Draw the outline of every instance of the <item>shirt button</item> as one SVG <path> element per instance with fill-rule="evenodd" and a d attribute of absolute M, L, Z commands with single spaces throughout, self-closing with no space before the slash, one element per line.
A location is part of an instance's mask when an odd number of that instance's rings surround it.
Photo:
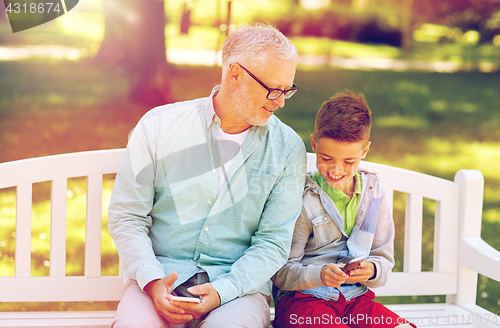
<path fill-rule="evenodd" d="M 210 229 L 207 227 L 205 227 L 204 230 L 206 232 Z"/>
<path fill-rule="evenodd" d="M 212 201 L 208 201 L 208 204 L 211 205 L 212 203 Z"/>
<path fill-rule="evenodd" d="M 213 168 L 212 173 L 216 173 L 216 170 L 214 169 Z"/>
<path fill-rule="evenodd" d="M 197 266 L 201 266 L 200 262 L 197 262 Z"/>
<path fill-rule="evenodd" d="M 326 216 L 322 219 L 325 221 L 327 221 L 327 217 Z"/>

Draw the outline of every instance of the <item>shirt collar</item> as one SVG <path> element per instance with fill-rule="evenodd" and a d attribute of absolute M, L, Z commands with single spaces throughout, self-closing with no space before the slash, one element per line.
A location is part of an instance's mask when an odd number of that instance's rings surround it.
<path fill-rule="evenodd" d="M 357 172 L 354 178 L 355 178 L 355 185 L 354 194 L 360 195 L 362 191 L 361 178 L 361 176 L 359 172 Z"/>
<path fill-rule="evenodd" d="M 317 172 L 312 176 L 312 180 L 316 182 L 334 202 L 348 196 L 343 193 L 340 189 L 330 187 L 324 177 L 318 172 Z M 355 184 L 353 195 L 361 195 L 362 190 L 360 173 L 359 172 L 354 176 Z"/>
<path fill-rule="evenodd" d="M 216 96 L 220 89 L 220 85 L 218 85 L 213 88 L 209 97 L 208 96 L 208 101 L 206 113 L 206 118 L 207 128 L 208 128 L 214 123 L 216 123 L 219 128 L 221 123 L 220 119 L 215 112 L 213 104 L 214 98 L 215 94 Z"/>

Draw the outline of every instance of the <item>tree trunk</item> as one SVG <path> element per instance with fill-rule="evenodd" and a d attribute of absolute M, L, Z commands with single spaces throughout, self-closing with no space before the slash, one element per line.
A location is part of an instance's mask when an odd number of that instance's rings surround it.
<path fill-rule="evenodd" d="M 166 20 L 163 0 L 105 0 L 106 20 L 106 29 L 104 38 L 96 58 L 99 62 L 107 66 L 122 68 L 128 73 L 130 82 L 128 95 L 132 100 L 151 107 L 174 101 L 171 97 L 168 76 L 168 66 L 166 58 L 165 31 Z"/>
<path fill-rule="evenodd" d="M 412 33 L 411 29 L 412 19 L 412 14 L 413 0 L 404 0 L 403 3 L 402 18 L 401 22 L 402 26 L 402 42 L 401 44 L 403 52 L 407 54 L 410 52 L 411 44 Z"/>

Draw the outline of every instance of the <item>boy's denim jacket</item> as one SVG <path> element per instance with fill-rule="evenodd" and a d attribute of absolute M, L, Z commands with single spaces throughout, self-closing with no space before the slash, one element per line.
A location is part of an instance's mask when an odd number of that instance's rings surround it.
<path fill-rule="evenodd" d="M 375 174 L 361 171 L 362 190 L 360 202 L 356 215 L 355 225 L 349 238 L 343 230 L 343 221 L 333 202 L 326 194 L 311 178 L 307 175 L 303 198 L 303 208 L 295 227 L 289 259 L 283 268 L 276 273 L 272 279 L 275 286 L 273 293 L 278 300 L 282 295 L 297 291 L 315 296 L 322 299 L 336 301 L 339 297 L 339 292 L 343 294 L 347 301 L 363 294 L 370 288 L 385 285 L 389 273 L 394 265 L 393 251 L 394 225 L 389 197 L 385 193 L 385 187 Z M 355 257 L 365 255 L 367 261 L 374 263 L 376 270 L 375 276 L 364 283 L 346 283 L 337 288 L 324 286 L 321 280 L 321 268 L 328 263 L 339 263 L 342 259 Z"/>

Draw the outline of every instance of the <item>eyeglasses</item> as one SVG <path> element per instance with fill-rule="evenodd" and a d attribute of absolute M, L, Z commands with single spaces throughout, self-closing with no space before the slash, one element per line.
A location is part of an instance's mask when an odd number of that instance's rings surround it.
<path fill-rule="evenodd" d="M 261 81 L 255 76 L 247 69 L 240 64 L 238 63 L 234 63 L 237 64 L 247 72 L 251 77 L 268 91 L 268 93 L 266 97 L 268 100 L 273 100 L 278 99 L 283 93 L 284 95 L 284 99 L 288 99 L 291 98 L 298 89 L 294 84 L 293 84 L 291 89 L 285 90 L 278 89 L 274 88 L 270 88 Z"/>

